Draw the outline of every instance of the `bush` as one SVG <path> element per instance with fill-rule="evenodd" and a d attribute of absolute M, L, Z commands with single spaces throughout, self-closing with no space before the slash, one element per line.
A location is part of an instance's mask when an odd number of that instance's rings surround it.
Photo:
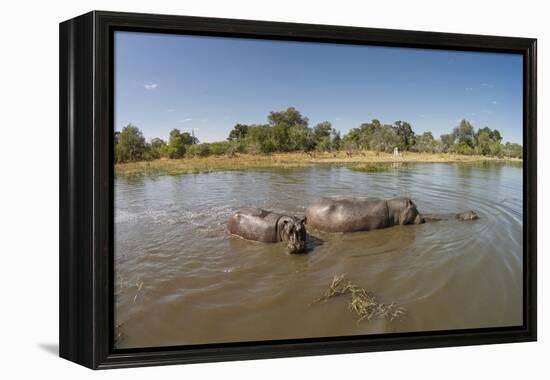
<path fill-rule="evenodd" d="M 222 155 L 226 154 L 231 147 L 231 143 L 230 143 L 226 141 L 221 141 L 223 142 L 218 142 L 210 143 L 209 146 L 210 153 L 214 155 Z"/>
<path fill-rule="evenodd" d="M 507 157 L 518 158 L 522 158 L 523 156 L 523 148 L 520 144 L 513 143 L 508 142 L 502 146 L 502 154 Z"/>
<path fill-rule="evenodd" d="M 188 156 L 203 157 L 205 157 L 211 154 L 210 144 L 206 143 L 190 145 L 187 151 Z"/>
<path fill-rule="evenodd" d="M 465 142 L 463 141 L 458 143 L 453 146 L 453 151 L 458 154 L 466 155 L 470 155 L 474 154 L 474 149 L 469 145 Z"/>

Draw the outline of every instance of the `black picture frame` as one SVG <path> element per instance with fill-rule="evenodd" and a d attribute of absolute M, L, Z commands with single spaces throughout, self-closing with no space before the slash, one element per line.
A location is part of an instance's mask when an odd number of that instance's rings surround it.
<path fill-rule="evenodd" d="M 60 24 L 60 230 L 60 357 L 94 369 L 314 355 L 468 345 L 535 341 L 537 336 L 536 251 L 537 234 L 536 99 L 536 39 L 394 30 L 227 19 L 93 11 Z M 114 349 L 113 298 L 113 147 L 113 33 L 118 30 L 300 41 L 491 52 L 515 52 L 523 55 L 523 202 L 523 326 L 511 327 L 322 338 L 118 350 Z"/>

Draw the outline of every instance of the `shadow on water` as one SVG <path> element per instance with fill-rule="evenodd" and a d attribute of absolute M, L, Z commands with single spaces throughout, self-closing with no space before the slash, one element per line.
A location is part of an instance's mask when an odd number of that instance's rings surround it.
<path fill-rule="evenodd" d="M 309 233 L 308 233 L 306 241 L 306 249 L 305 253 L 309 253 L 313 252 L 316 248 L 321 247 L 325 242 L 321 239 Z"/>

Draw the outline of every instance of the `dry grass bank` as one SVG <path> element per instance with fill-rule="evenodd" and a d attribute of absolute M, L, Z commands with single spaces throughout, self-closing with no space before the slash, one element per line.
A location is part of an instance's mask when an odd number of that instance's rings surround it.
<path fill-rule="evenodd" d="M 394 159 L 392 154 L 367 151 L 353 153 L 350 157 L 345 151 L 335 152 L 327 152 L 311 154 L 305 153 L 278 153 L 267 155 L 239 154 L 233 157 L 225 156 L 218 156 L 198 157 L 179 159 L 162 159 L 147 161 L 124 163 L 115 165 L 115 172 L 117 176 L 156 175 L 173 175 L 236 170 L 271 168 L 294 168 L 305 167 L 320 164 L 366 164 L 391 163 L 397 162 L 406 163 L 478 162 L 483 161 L 513 161 L 522 162 L 518 159 L 502 159 L 484 156 L 471 156 L 452 154 L 437 154 L 404 152 L 401 158 Z"/>

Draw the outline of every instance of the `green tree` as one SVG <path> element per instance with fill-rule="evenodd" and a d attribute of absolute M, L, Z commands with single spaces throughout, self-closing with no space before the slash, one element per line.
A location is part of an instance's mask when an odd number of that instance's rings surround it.
<path fill-rule="evenodd" d="M 166 147 L 166 142 L 163 140 L 159 138 L 153 138 L 150 143 L 149 146 L 149 151 L 148 155 L 149 155 L 151 159 L 157 159 L 164 155 L 165 145 Z"/>
<path fill-rule="evenodd" d="M 266 154 L 275 151 L 275 144 L 273 140 L 273 136 L 272 129 L 269 125 L 254 125 L 249 127 L 247 137 L 246 139 L 247 143 L 247 149 L 252 153 L 262 153 Z"/>
<path fill-rule="evenodd" d="M 272 127 L 272 134 L 275 150 L 280 151 L 286 151 L 290 150 L 290 129 L 291 127 L 284 124 L 277 124 Z"/>
<path fill-rule="evenodd" d="M 501 143 L 502 137 L 499 131 L 495 129 L 493 130 L 487 127 L 485 127 L 480 129 L 475 133 L 474 138 L 475 149 L 476 153 L 483 155 L 502 156 L 502 150 Z"/>
<path fill-rule="evenodd" d="M 316 139 L 319 140 L 326 137 L 330 137 L 331 132 L 332 130 L 332 126 L 330 122 L 326 121 L 318 123 L 313 129 L 313 132 Z"/>
<path fill-rule="evenodd" d="M 415 139 L 415 143 L 412 147 L 412 150 L 419 152 L 423 152 L 434 153 L 437 148 L 437 143 L 434 138 L 432 132 L 425 132 L 421 135 L 417 135 Z"/>
<path fill-rule="evenodd" d="M 397 135 L 401 137 L 402 143 L 400 148 L 403 149 L 408 150 L 414 145 L 415 139 L 415 134 L 410 124 L 404 121 L 396 121 L 394 124 Z"/>
<path fill-rule="evenodd" d="M 471 155 L 474 153 L 474 149 L 467 143 L 464 141 L 463 141 L 456 143 L 453 147 L 453 149 L 456 153 L 466 155 Z"/>
<path fill-rule="evenodd" d="M 369 142 L 369 148 L 372 150 L 386 152 L 391 153 L 396 146 L 400 146 L 402 142 L 401 136 L 397 135 L 396 129 L 389 125 L 383 125 L 376 129 L 374 133 L 373 133 Z"/>
<path fill-rule="evenodd" d="M 244 124 L 236 124 L 232 130 L 231 130 L 229 135 L 227 139 L 231 141 L 236 140 L 241 140 L 246 138 L 248 133 L 249 126 Z"/>
<path fill-rule="evenodd" d="M 123 128 L 121 132 L 115 135 L 115 158 L 116 162 L 138 161 L 144 159 L 147 148 L 146 140 L 139 128 L 131 124 L 129 124 Z"/>
<path fill-rule="evenodd" d="M 442 144 L 442 150 L 443 152 L 447 152 L 451 151 L 456 139 L 455 135 L 452 133 L 450 134 L 444 134 L 440 136 L 441 146 Z"/>
<path fill-rule="evenodd" d="M 289 130 L 289 134 L 290 144 L 291 150 L 297 150 L 310 151 L 314 150 L 317 144 L 314 134 L 311 129 L 304 125 L 293 125 Z"/>
<path fill-rule="evenodd" d="M 345 134 L 342 140 L 341 145 L 344 149 L 349 150 L 354 150 L 359 149 L 361 148 L 362 132 L 360 128 L 353 128 L 349 130 L 347 134 Z"/>
<path fill-rule="evenodd" d="M 490 145 L 490 153 L 488 153 L 492 156 L 501 157 L 503 157 L 503 148 L 501 143 L 493 140 Z"/>
<path fill-rule="evenodd" d="M 340 132 L 334 129 L 331 132 L 331 138 L 332 150 L 336 150 L 337 151 L 341 149 L 342 141 L 340 134 Z"/>
<path fill-rule="evenodd" d="M 209 143 L 201 143 L 203 144 L 198 144 L 188 145 L 187 149 L 188 155 L 193 156 L 204 157 L 208 156 L 213 153 L 212 152 L 211 147 Z"/>
<path fill-rule="evenodd" d="M 168 157 L 173 159 L 177 159 L 182 158 L 185 154 L 187 150 L 187 145 L 191 145 L 193 140 L 191 135 L 187 132 L 181 133 L 180 129 L 174 128 L 176 129 L 171 130 L 169 135 L 168 150 Z"/>
<path fill-rule="evenodd" d="M 476 153 L 486 156 L 490 154 L 491 152 L 491 144 L 493 141 L 491 138 L 490 134 L 486 131 L 479 130 L 476 134 L 475 137 Z"/>
<path fill-rule="evenodd" d="M 379 149 L 380 141 L 382 133 L 381 131 L 382 127 L 381 123 L 377 119 L 373 119 L 370 123 L 364 123 L 360 125 L 358 129 L 354 129 L 350 130 L 350 137 L 354 145 L 359 149 L 369 149 L 374 150 Z"/>
<path fill-rule="evenodd" d="M 374 119 L 369 123 L 364 123 L 359 126 L 359 128 L 353 128 L 344 137 L 342 143 L 346 149 L 364 149 L 388 152 L 392 152 L 395 147 L 399 147 L 401 149 L 405 149 L 405 142 L 395 126 L 389 125 L 382 125 L 379 120 Z M 411 126 L 404 122 L 402 124 L 403 130 L 407 129 Z M 408 138 L 412 138 L 411 133 Z M 414 133 L 411 128 L 412 135 Z"/>
<path fill-rule="evenodd" d="M 300 112 L 293 107 L 289 107 L 286 111 L 271 112 L 268 116 L 268 122 L 272 129 L 272 142 L 276 151 L 285 151 L 292 150 L 290 135 L 290 128 L 300 126 L 307 127 L 309 121 L 307 117 L 302 116 Z"/>
<path fill-rule="evenodd" d="M 506 142 L 506 143 L 502 145 L 502 152 L 503 156 L 514 158 L 523 158 L 523 149 L 522 145 L 515 143 Z"/>
<path fill-rule="evenodd" d="M 315 141 L 315 144 L 318 150 L 323 151 L 331 151 L 332 147 L 331 135 L 333 130 L 331 123 L 327 121 L 319 123 L 313 128 L 313 133 Z"/>
<path fill-rule="evenodd" d="M 273 111 L 269 113 L 268 117 L 268 121 L 271 126 L 281 124 L 290 127 L 294 125 L 303 125 L 308 126 L 309 120 L 307 117 L 302 116 L 300 112 L 296 108 L 292 107 L 288 107 L 286 110 L 277 112 Z"/>
<path fill-rule="evenodd" d="M 475 142 L 476 148 L 475 146 L 476 153 L 480 154 L 481 155 L 489 155 L 491 152 L 491 146 L 493 142 L 491 138 L 490 133 L 486 131 L 479 130 L 476 134 L 475 137 Z"/>
<path fill-rule="evenodd" d="M 494 141 L 501 142 L 502 138 L 500 132 L 496 129 L 493 130 L 488 127 L 483 127 L 485 128 L 481 128 L 474 134 L 474 139 L 477 145 L 478 136 L 482 133 L 487 134 L 490 139 Z"/>
<path fill-rule="evenodd" d="M 463 119 L 458 126 L 454 129 L 452 133 L 456 140 L 458 144 L 465 144 L 472 148 L 474 147 L 474 129 L 471 123 L 465 119 Z"/>

